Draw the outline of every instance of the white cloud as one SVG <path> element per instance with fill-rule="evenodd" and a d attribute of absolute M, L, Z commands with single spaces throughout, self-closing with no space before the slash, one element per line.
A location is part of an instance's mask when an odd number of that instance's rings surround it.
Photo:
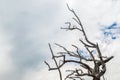
<path fill-rule="evenodd" d="M 99 41 L 97 37 L 101 37 L 99 30 L 100 25 L 106 25 L 110 24 L 115 21 L 119 23 L 119 19 L 120 15 L 119 5 L 120 1 L 116 0 L 105 0 L 64 0 L 59 1 L 55 0 L 23 0 L 19 1 L 11 0 L 0 0 L 0 67 L 0 74 L 2 75 L 8 72 L 9 71 L 13 70 L 13 74 L 16 70 L 16 76 L 15 74 L 16 80 L 18 77 L 22 77 L 19 79 L 26 80 L 52 80 L 56 78 L 57 80 L 57 74 L 50 72 L 49 73 L 45 67 L 44 69 L 42 64 L 41 66 L 43 67 L 39 70 L 37 69 L 40 68 L 35 66 L 38 66 L 39 62 L 43 62 L 43 58 L 49 57 L 45 55 L 50 55 L 49 49 L 47 45 L 48 42 L 53 42 L 51 43 L 57 42 L 62 44 L 66 46 L 68 45 L 69 46 L 72 42 L 73 43 L 77 44 L 76 40 L 80 35 L 75 32 L 72 33 L 71 31 L 67 32 L 63 30 L 60 30 L 60 26 L 61 26 L 65 27 L 63 25 L 65 21 L 69 21 L 72 16 L 71 12 L 68 11 L 66 5 L 66 1 L 70 6 L 71 8 L 75 9 L 75 10 L 80 17 L 90 39 L 94 41 Z M 119 50 L 120 46 L 117 44 L 119 44 L 119 40 L 118 40 L 109 45 L 104 44 L 100 44 L 102 48 L 102 52 L 103 50 L 107 56 L 111 55 L 118 56 L 114 58 L 110 64 L 114 64 L 107 69 L 112 71 L 108 74 L 108 76 L 112 74 L 112 73 L 116 74 L 120 73 L 116 70 L 111 70 L 116 67 L 114 66 L 119 66 L 118 62 L 119 60 Z M 116 80 L 116 76 L 119 80 L 119 76 L 115 75 L 114 77 L 108 80 Z M 30 67 L 34 65 L 35 69 Z M 11 69 L 16 66 L 15 70 Z M 15 75 L 9 75 L 13 77 Z M 46 74 L 50 74 L 48 75 L 46 77 Z M 25 66 L 27 63 L 27 67 Z"/>
<path fill-rule="evenodd" d="M 57 80 L 59 79 L 57 78 L 59 78 L 57 74 L 58 72 L 57 71 L 49 72 L 47 68 L 45 68 L 39 71 L 37 70 L 38 71 L 35 70 L 31 71 L 27 71 L 27 72 L 24 76 L 23 80 L 54 80 L 52 79 Z"/>
<path fill-rule="evenodd" d="M 9 53 L 11 51 L 12 47 L 9 43 L 7 39 L 7 37 L 3 31 L 2 27 L 1 29 L 0 27 L 0 78 L 1 80 L 2 76 L 11 71 L 14 67 Z"/>

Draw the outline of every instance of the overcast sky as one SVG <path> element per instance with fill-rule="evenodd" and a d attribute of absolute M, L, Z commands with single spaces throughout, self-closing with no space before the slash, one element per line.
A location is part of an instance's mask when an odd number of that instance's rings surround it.
<path fill-rule="evenodd" d="M 88 36 L 91 40 L 99 42 L 104 55 L 110 56 L 112 55 L 116 57 L 108 63 L 108 72 L 107 72 L 105 77 L 109 80 L 118 80 L 120 77 L 120 67 L 119 69 L 120 63 L 120 53 L 119 55 L 120 49 L 120 7 L 120 1 L 118 0 L 0 0 L 0 80 L 58 80 L 57 78 L 59 77 L 56 72 L 49 72 L 47 67 L 44 63 L 45 60 L 50 60 L 51 58 L 49 49 L 48 44 L 49 43 L 53 44 L 54 42 L 60 43 L 69 47 L 70 44 L 76 44 L 76 40 L 80 38 L 76 32 L 70 32 L 63 30 L 60 29 L 61 25 L 63 28 L 66 21 L 70 21 L 73 16 L 68 10 L 66 4 L 67 3 L 68 3 L 70 7 L 74 9 L 79 16 L 87 32 Z"/>

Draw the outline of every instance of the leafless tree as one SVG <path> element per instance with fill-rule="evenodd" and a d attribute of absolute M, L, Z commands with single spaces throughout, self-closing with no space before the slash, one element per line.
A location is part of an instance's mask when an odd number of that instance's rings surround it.
<path fill-rule="evenodd" d="M 55 43 L 55 45 L 56 45 L 64 50 L 64 52 L 59 52 L 59 55 L 55 55 L 52 49 L 50 43 L 49 46 L 50 50 L 52 54 L 52 58 L 55 63 L 56 67 L 52 68 L 45 60 L 45 62 L 49 69 L 50 70 L 58 70 L 60 78 L 60 80 L 63 80 L 61 68 L 66 64 L 69 63 L 75 63 L 79 65 L 79 67 L 72 70 L 67 70 L 71 72 L 63 79 L 65 80 L 69 79 L 76 80 L 85 80 L 84 76 L 91 77 L 94 79 L 92 80 L 101 80 L 101 77 L 103 77 L 106 71 L 106 63 L 112 59 L 113 57 L 114 56 L 107 57 L 102 55 L 101 51 L 99 47 L 98 43 L 94 43 L 88 39 L 88 38 L 85 31 L 80 19 L 73 9 L 69 8 L 68 4 L 67 6 L 69 11 L 72 12 L 75 17 L 73 17 L 73 19 L 79 26 L 80 27 L 70 25 L 73 23 L 69 22 L 64 23 L 69 25 L 68 26 L 67 28 L 61 28 L 63 29 L 72 31 L 73 30 L 77 30 L 81 32 L 82 32 L 82 33 L 84 37 L 85 38 L 81 40 L 81 39 L 79 40 L 82 44 L 86 50 L 88 55 L 89 55 L 89 58 L 87 58 L 83 55 L 82 55 L 78 46 L 74 45 L 72 45 L 76 50 L 77 51 L 73 51 L 69 50 L 63 46 L 59 44 Z M 74 59 L 69 59 L 66 57 L 71 57 Z M 94 55 L 93 53 L 95 50 L 96 52 Z M 93 64 L 89 64 L 90 61 Z M 97 54 L 97 58 L 95 55 L 95 54 Z M 59 62 L 56 60 L 59 59 Z"/>

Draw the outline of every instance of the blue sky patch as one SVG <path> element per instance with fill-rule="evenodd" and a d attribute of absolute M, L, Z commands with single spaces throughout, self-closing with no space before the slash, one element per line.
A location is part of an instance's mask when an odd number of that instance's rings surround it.
<path fill-rule="evenodd" d="M 87 59 L 91 58 L 90 57 L 90 56 L 87 51 L 83 50 L 80 50 L 80 54 Z"/>
<path fill-rule="evenodd" d="M 117 23 L 116 22 L 107 27 L 107 29 L 116 29 L 117 27 Z"/>
<path fill-rule="evenodd" d="M 119 37 L 120 33 L 120 25 L 119 25 L 115 22 L 113 23 L 112 24 L 108 26 L 103 26 L 105 27 L 101 29 L 102 33 L 104 37 L 104 41 L 106 42 L 107 41 L 115 40 Z"/>

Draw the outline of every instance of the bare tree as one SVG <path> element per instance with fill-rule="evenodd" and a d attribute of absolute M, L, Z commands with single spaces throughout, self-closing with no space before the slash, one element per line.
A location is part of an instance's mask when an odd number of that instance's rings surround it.
<path fill-rule="evenodd" d="M 67 22 L 64 24 L 68 24 L 68 27 L 66 28 L 60 28 L 63 29 L 72 31 L 73 30 L 77 30 L 81 32 L 82 32 L 82 33 L 84 37 L 84 38 L 82 41 L 81 39 L 79 40 L 83 45 L 86 50 L 88 55 L 89 55 L 89 58 L 87 58 L 83 55 L 82 55 L 78 46 L 74 45 L 72 45 L 76 50 L 77 51 L 73 51 L 69 50 L 63 46 L 59 44 L 55 43 L 55 45 L 56 45 L 64 50 L 64 52 L 59 52 L 59 54 L 55 55 L 52 49 L 50 43 L 49 46 L 50 50 L 52 54 L 52 59 L 54 60 L 56 67 L 52 68 L 45 60 L 45 62 L 49 69 L 50 70 L 58 70 L 60 78 L 60 80 L 63 80 L 61 68 L 66 64 L 69 63 L 75 63 L 79 65 L 79 67 L 72 70 L 67 70 L 71 72 L 63 79 L 65 80 L 69 79 L 76 80 L 85 80 L 84 76 L 91 77 L 94 79 L 92 80 L 101 80 L 101 77 L 104 77 L 104 75 L 106 71 L 106 63 L 112 59 L 113 57 L 114 56 L 107 57 L 102 55 L 101 51 L 99 47 L 98 43 L 94 43 L 88 39 L 88 38 L 85 31 L 80 19 L 73 9 L 70 9 L 68 5 L 67 6 L 69 11 L 72 12 L 75 17 L 73 17 L 73 19 L 79 26 L 80 27 L 74 26 L 73 25 L 72 27 L 71 22 Z M 66 57 L 71 57 L 74 59 L 70 59 Z M 95 50 L 96 52 L 94 55 L 93 53 Z M 89 64 L 90 61 L 93 64 Z M 95 55 L 95 54 L 97 54 L 97 58 Z M 56 60 L 59 59 L 59 62 Z"/>

